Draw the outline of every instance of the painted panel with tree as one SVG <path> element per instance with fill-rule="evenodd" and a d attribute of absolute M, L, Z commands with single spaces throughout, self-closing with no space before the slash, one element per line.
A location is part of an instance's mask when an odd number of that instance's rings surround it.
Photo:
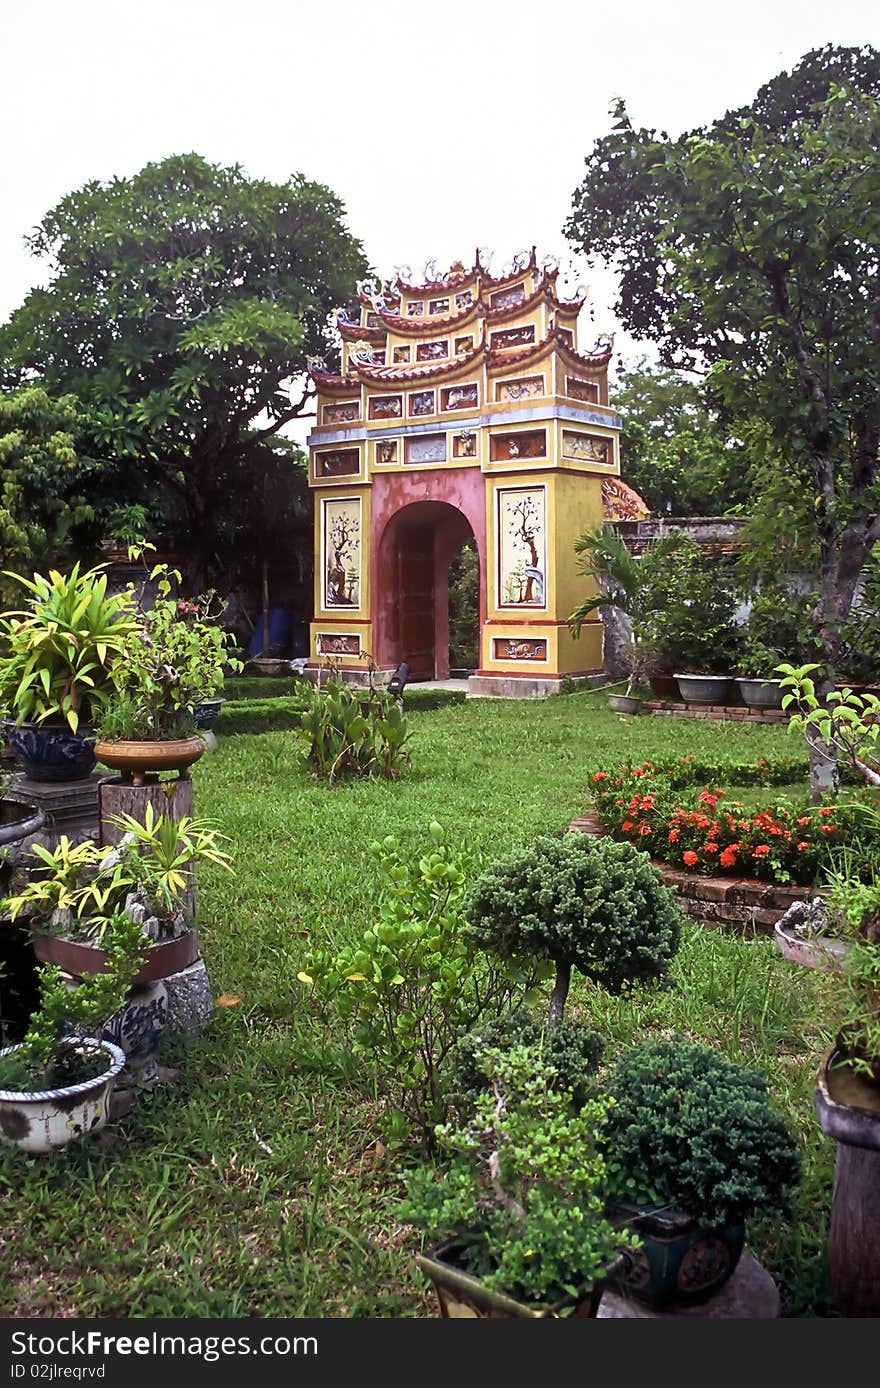
<path fill-rule="evenodd" d="M 358 608 L 360 604 L 361 558 L 361 503 L 358 497 L 323 500 L 323 607 L 328 608 Z"/>
<path fill-rule="evenodd" d="M 546 562 L 546 489 L 542 486 L 520 488 L 502 488 L 498 490 L 497 535 L 499 606 L 521 606 L 544 607 L 546 603 L 545 584 Z"/>

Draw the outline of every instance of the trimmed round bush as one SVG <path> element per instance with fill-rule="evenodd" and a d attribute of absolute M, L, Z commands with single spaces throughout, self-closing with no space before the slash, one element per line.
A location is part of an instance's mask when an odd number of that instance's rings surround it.
<path fill-rule="evenodd" d="M 673 896 L 646 855 L 629 844 L 573 832 L 561 838 L 545 836 L 491 864 L 478 879 L 465 902 L 466 929 L 482 948 L 504 958 L 550 959 L 556 966 L 557 977 L 550 1009 L 550 1024 L 561 1020 L 572 967 L 615 994 L 631 983 L 658 981 L 668 969 L 680 944 L 681 918 Z"/>
<path fill-rule="evenodd" d="M 443 1068 L 443 1086 L 445 1094 L 457 1107 L 467 1111 L 472 1109 L 478 1096 L 485 1091 L 488 1083 L 482 1058 L 488 1048 L 507 1052 L 519 1046 L 540 1049 L 544 1060 L 556 1073 L 555 1087 L 572 1092 L 576 1107 L 581 1107 L 594 1087 L 590 1082 L 596 1071 L 604 1050 L 604 1041 L 600 1034 L 584 1024 L 564 1021 L 548 1029 L 525 1012 L 504 1014 L 478 1026 L 461 1038 L 449 1054 Z"/>
<path fill-rule="evenodd" d="M 752 1212 L 776 1217 L 787 1213 L 802 1170 L 801 1156 L 782 1116 L 769 1103 L 767 1078 L 761 1071 L 729 1060 L 707 1047 L 676 1038 L 665 1041 L 644 1043 L 624 1052 L 606 1088 L 614 1100 L 603 1136 L 611 1198 L 656 1208 L 675 1208 L 708 1223 L 740 1222 Z"/>

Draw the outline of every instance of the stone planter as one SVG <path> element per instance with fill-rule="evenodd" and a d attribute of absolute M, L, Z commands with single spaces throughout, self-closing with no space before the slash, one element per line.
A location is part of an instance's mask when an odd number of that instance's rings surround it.
<path fill-rule="evenodd" d="M 726 705 L 733 694 L 734 680 L 729 676 L 676 674 L 674 677 L 677 683 L 681 699 L 687 703 Z"/>
<path fill-rule="evenodd" d="M 34 954 L 39 962 L 57 964 L 64 972 L 80 978 L 108 971 L 107 953 L 99 946 L 51 934 L 35 929 L 33 933 Z M 193 963 L 199 956 L 197 931 L 193 928 L 174 939 L 149 944 L 145 938 L 145 962 L 132 981 L 133 988 L 177 974 Z"/>
<path fill-rule="evenodd" d="M 89 728 L 74 734 L 67 724 L 17 724 L 8 718 L 3 725 L 9 745 L 17 761 L 29 779 L 44 783 L 69 782 L 88 779 L 95 765 L 95 737 Z"/>
<path fill-rule="evenodd" d="M 177 770 L 183 778 L 189 776 L 188 768 L 204 754 L 205 746 L 200 736 L 182 739 L 159 741 L 139 741 L 133 740 L 99 741 L 95 747 L 95 757 L 104 765 L 120 771 L 136 786 L 143 786 L 146 773 Z"/>
<path fill-rule="evenodd" d="M 873 1084 L 842 1063 L 842 1054 L 835 1048 L 823 1057 L 813 1098 L 822 1130 L 838 1143 L 828 1247 L 829 1273 L 833 1295 L 843 1318 L 880 1318 L 880 1085 Z"/>
<path fill-rule="evenodd" d="M 653 1211 L 640 1207 L 619 1205 L 607 1212 L 617 1227 L 625 1226 L 638 1234 L 642 1242 L 641 1248 L 622 1250 L 617 1271 L 609 1277 L 609 1284 L 650 1306 L 658 1307 L 697 1305 L 714 1296 L 735 1271 L 744 1247 L 745 1230 L 742 1222 L 709 1227 L 684 1212 L 672 1210 Z"/>
<path fill-rule="evenodd" d="M 18 1091 L 0 1090 L 0 1137 L 31 1153 L 46 1153 L 55 1148 L 65 1146 L 85 1135 L 100 1130 L 107 1122 L 109 1095 L 114 1081 L 125 1065 L 125 1056 L 119 1047 L 107 1041 L 69 1038 L 71 1045 L 103 1051 L 107 1060 L 107 1068 L 99 1075 L 75 1085 L 44 1091 Z M 20 1047 L 14 1046 L 0 1050 L 0 1058 L 15 1053 Z"/>
<path fill-rule="evenodd" d="M 743 702 L 750 708 L 761 709 L 781 709 L 782 699 L 781 681 L 775 679 L 763 679 L 742 678 L 735 681 Z"/>
<path fill-rule="evenodd" d="M 503 1293 L 489 1290 L 476 1278 L 457 1267 L 454 1262 L 455 1244 L 453 1240 L 438 1249 L 416 1257 L 417 1266 L 433 1282 L 441 1318 L 559 1318 L 564 1310 L 572 1318 L 595 1317 L 607 1279 L 601 1279 L 577 1296 L 566 1297 L 552 1305 L 529 1304 L 521 1302 Z"/>
<path fill-rule="evenodd" d="M 629 715 L 636 715 L 641 712 L 642 704 L 642 700 L 631 696 L 621 695 L 608 695 L 608 708 L 615 713 Z"/>

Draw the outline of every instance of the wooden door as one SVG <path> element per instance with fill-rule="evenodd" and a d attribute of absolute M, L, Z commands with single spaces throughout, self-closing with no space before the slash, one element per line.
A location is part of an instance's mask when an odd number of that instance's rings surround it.
<path fill-rule="evenodd" d="M 432 680 L 435 674 L 434 637 L 434 577 L 433 530 L 429 525 L 409 528 L 402 533 L 398 549 L 397 576 L 399 611 L 400 655 L 410 666 L 410 680 Z"/>

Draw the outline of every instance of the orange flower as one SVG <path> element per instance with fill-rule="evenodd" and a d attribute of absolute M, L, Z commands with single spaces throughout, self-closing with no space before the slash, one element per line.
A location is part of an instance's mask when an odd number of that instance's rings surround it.
<path fill-rule="evenodd" d="M 824 806 L 819 809 L 819 813 L 820 817 L 826 818 L 834 813 L 834 807 L 830 806 Z"/>
<path fill-rule="evenodd" d="M 633 821 L 627 820 L 622 823 L 621 828 L 622 832 L 626 832 L 630 831 L 633 827 Z"/>
<path fill-rule="evenodd" d="M 603 771 L 597 771 L 593 777 L 593 782 L 599 782 L 607 779 L 607 773 Z"/>
<path fill-rule="evenodd" d="M 810 846 L 809 841 L 801 841 L 796 845 L 797 851 L 802 852 L 806 851 Z"/>
<path fill-rule="evenodd" d="M 669 836 L 669 843 L 676 843 L 680 835 L 680 828 L 674 828 L 670 831 Z"/>
<path fill-rule="evenodd" d="M 683 862 L 689 867 L 696 865 L 699 861 L 698 854 L 692 850 L 686 850 L 683 855 Z"/>
<path fill-rule="evenodd" d="M 722 867 L 727 868 L 734 866 L 736 861 L 736 855 L 733 844 L 722 852 L 718 861 Z"/>
<path fill-rule="evenodd" d="M 753 853 L 755 858 L 761 858 L 767 856 L 771 851 L 770 845 L 765 844 L 760 844 L 755 846 Z"/>

